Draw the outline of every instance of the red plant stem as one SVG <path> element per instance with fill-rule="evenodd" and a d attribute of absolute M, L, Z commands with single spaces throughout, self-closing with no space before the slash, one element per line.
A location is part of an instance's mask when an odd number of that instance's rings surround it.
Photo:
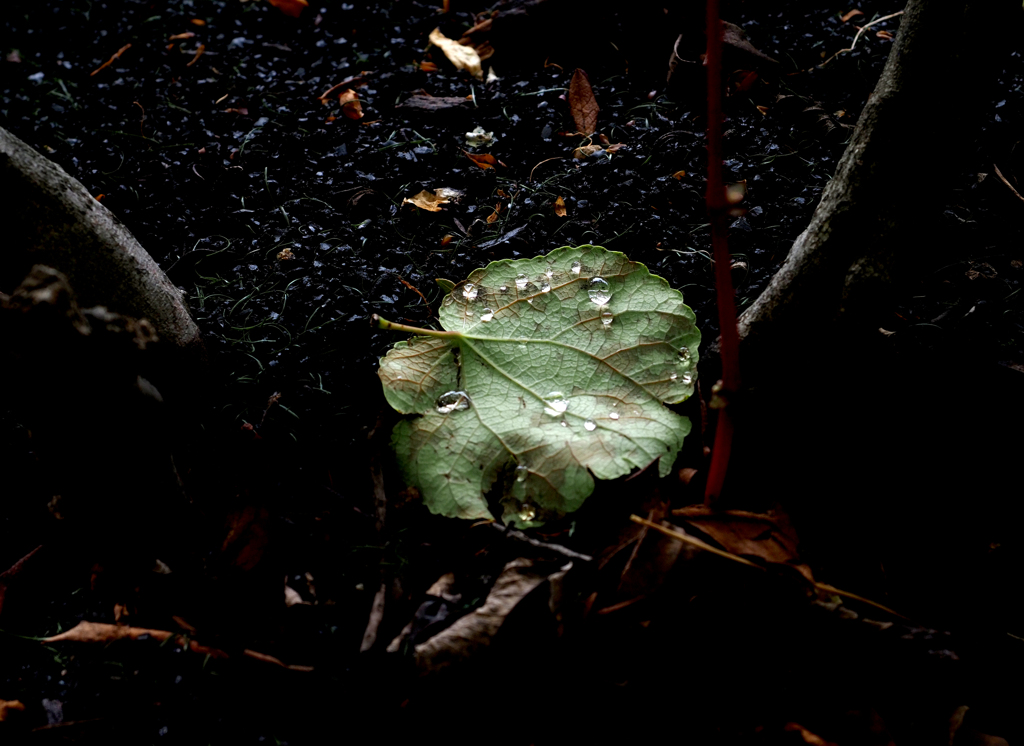
<path fill-rule="evenodd" d="M 707 52 L 705 60 L 708 73 L 708 111 L 707 126 L 708 148 L 708 174 L 706 204 L 710 216 L 720 334 L 720 350 L 722 369 L 722 381 L 718 393 L 724 405 L 719 410 L 716 433 L 705 493 L 705 504 L 711 506 L 720 496 L 725 478 L 732 446 L 733 424 L 727 407 L 730 396 L 740 388 L 738 353 L 739 340 L 736 319 L 736 307 L 731 275 L 731 261 L 727 243 L 726 219 L 729 207 L 723 177 L 723 161 L 722 54 L 723 28 L 719 15 L 719 0 L 707 0 Z"/>

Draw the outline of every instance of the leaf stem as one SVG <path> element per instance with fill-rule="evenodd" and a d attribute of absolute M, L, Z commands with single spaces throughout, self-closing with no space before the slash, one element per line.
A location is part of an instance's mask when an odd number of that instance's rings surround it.
<path fill-rule="evenodd" d="M 707 0 L 706 10 L 707 32 L 707 48 L 706 61 L 708 77 L 707 87 L 708 101 L 707 133 L 708 141 L 708 174 L 706 203 L 710 218 L 719 322 L 722 371 L 721 393 L 724 404 L 740 387 L 738 356 L 739 341 L 736 320 L 735 298 L 731 274 L 731 262 L 727 242 L 726 219 L 729 207 L 723 176 L 723 151 L 722 64 L 723 26 L 720 18 L 718 0 Z M 705 503 L 710 507 L 716 503 L 722 491 L 729 460 L 733 430 L 732 422 L 727 405 L 719 409 L 715 440 L 705 493 Z"/>
<path fill-rule="evenodd" d="M 371 317 L 371 324 L 378 328 L 393 331 L 406 332 L 422 336 L 444 338 L 461 338 L 462 334 L 458 332 L 425 329 L 403 324 L 389 321 L 374 313 Z"/>

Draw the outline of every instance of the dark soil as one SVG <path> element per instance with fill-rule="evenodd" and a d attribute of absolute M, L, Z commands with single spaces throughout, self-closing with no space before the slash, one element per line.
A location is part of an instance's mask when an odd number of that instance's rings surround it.
<path fill-rule="evenodd" d="M 407 672 L 379 650 L 357 654 L 374 592 L 383 579 L 395 604 L 380 629 L 384 646 L 412 616 L 430 582 L 455 567 L 467 579 L 465 610 L 482 601 L 491 578 L 515 551 L 468 527 L 432 518 L 415 501 L 395 509 L 399 489 L 386 465 L 391 415 L 382 398 L 375 365 L 396 338 L 370 329 L 370 315 L 429 326 L 442 295 L 435 278 L 458 280 L 489 261 L 542 254 L 562 245 L 592 243 L 623 251 L 682 290 L 708 342 L 718 332 L 703 192 L 706 167 L 701 12 L 638 2 L 602 16 L 553 0 L 494 24 L 493 80 L 482 82 L 454 69 L 426 37 L 435 26 L 454 39 L 479 20 L 460 6 L 443 16 L 432 3 L 332 4 L 290 19 L 268 3 L 202 0 L 180 4 L 62 0 L 5 6 L 0 124 L 64 167 L 120 218 L 183 291 L 208 343 L 212 359 L 195 401 L 177 403 L 185 420 L 179 464 L 193 503 L 182 520 L 198 537 L 166 550 L 171 575 L 116 573 L 88 551 L 40 591 L 34 608 L 0 620 L 0 700 L 22 700 L 28 727 L 78 721 L 71 738 L 127 736 L 129 742 L 304 742 L 325 725 L 388 733 L 389 721 L 366 722 L 368 702 L 397 713 Z M 815 67 L 853 40 L 856 22 L 894 12 L 892 5 L 862 4 L 863 17 L 842 23 L 846 5 L 732 2 L 723 11 L 775 65 L 737 54 L 727 60 L 726 180 L 746 183 L 746 198 L 730 229 L 740 310 L 757 298 L 808 221 L 892 44 L 874 31 L 898 29 L 898 18 L 871 27 L 853 50 Z M 943 349 L 1009 373 L 1024 365 L 1021 200 L 994 175 L 993 162 L 1012 184 L 1024 173 L 1022 55 L 1012 52 L 991 89 L 972 162 L 952 165 L 958 187 L 942 217 L 947 242 L 935 248 L 884 328 L 899 349 Z M 0 424 L 0 463 L 9 475 L 0 516 L 0 569 L 59 535 L 46 506 L 56 491 L 25 427 L 9 412 Z M 112 622 L 115 603 L 131 607 L 131 624 L 173 630 L 175 615 L 198 627 L 197 640 L 235 652 L 250 647 L 317 670 L 306 675 L 243 659 L 214 660 L 157 642 L 53 649 L 13 635 L 49 636 L 84 619 Z M 577 160 L 572 151 L 591 141 L 575 134 L 565 95 L 575 68 L 586 69 L 601 109 L 595 141 L 623 146 Z M 613 520 L 597 517 L 610 504 L 601 492 L 562 542 L 596 555 Z M 550 704 L 526 692 L 493 704 L 494 726 Z M 404 198 L 442 186 L 465 194 L 436 214 L 403 203 Z M 385 535 L 375 529 L 372 474 L 383 466 L 392 503 Z M 350 77 L 364 118 L 319 95 Z M 769 641 L 779 629 L 796 646 L 797 630 L 778 619 L 759 628 L 722 631 Z M 462 101 L 425 113 L 406 104 L 420 90 Z M 311 604 L 279 608 L 282 577 Z M 478 126 L 496 136 L 490 148 L 470 148 L 465 134 Z M 242 555 L 254 546 L 253 533 L 269 537 L 251 572 Z M 542 681 L 557 662 L 543 658 L 523 664 Z M 681 63 L 667 85 L 667 62 L 678 34 Z M 466 152 L 491 153 L 501 164 L 485 171 Z M 738 608 L 736 599 L 722 598 L 709 623 Z M 734 734 L 739 743 L 759 726 L 753 714 Z M 609 707 L 646 705 L 605 691 Z M 436 720 L 459 730 L 457 705 Z M 921 113 L 921 128 L 955 100 Z M 894 162 L 893 177 L 926 190 Z M 514 681 L 529 687 L 532 679 L 516 667 Z"/>

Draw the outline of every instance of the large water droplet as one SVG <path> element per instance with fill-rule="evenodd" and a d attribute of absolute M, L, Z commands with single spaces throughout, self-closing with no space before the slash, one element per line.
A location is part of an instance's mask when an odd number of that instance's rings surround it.
<path fill-rule="evenodd" d="M 612 323 L 614 315 L 610 312 L 603 312 L 601 315 L 601 322 L 605 327 L 609 327 Z"/>
<path fill-rule="evenodd" d="M 580 274 L 582 266 L 579 261 L 573 261 L 570 267 L 570 272 L 576 275 Z"/>
<path fill-rule="evenodd" d="M 520 509 L 519 516 L 520 520 L 526 522 L 533 521 L 536 516 L 536 508 L 530 504 L 523 504 Z"/>
<path fill-rule="evenodd" d="M 472 283 L 468 283 L 463 286 L 462 293 L 466 299 L 471 301 L 476 299 L 478 295 L 478 287 Z"/>
<path fill-rule="evenodd" d="M 528 468 L 523 465 L 518 465 L 515 469 L 515 476 L 517 482 L 521 482 L 525 481 L 529 473 Z"/>
<path fill-rule="evenodd" d="M 587 419 L 584 423 L 584 427 L 587 431 L 591 431 L 591 432 L 595 430 L 597 426 L 595 422 L 591 419 Z"/>
<path fill-rule="evenodd" d="M 480 320 L 483 322 L 488 322 L 492 320 L 494 316 L 493 310 L 489 308 L 484 308 Z"/>
<path fill-rule="evenodd" d="M 684 384 L 691 384 L 695 378 L 689 373 L 684 373 L 681 379 Z"/>
<path fill-rule="evenodd" d="M 447 414 L 454 411 L 465 410 L 470 407 L 470 399 L 467 393 L 463 391 L 450 391 L 441 395 L 437 401 L 437 411 L 442 414 Z"/>
<path fill-rule="evenodd" d="M 515 281 L 517 289 L 522 290 L 526 289 L 529 281 L 526 275 L 521 273 L 517 276 Z"/>
<path fill-rule="evenodd" d="M 552 278 L 554 273 L 552 268 L 550 267 L 546 270 L 545 275 L 548 279 Z"/>
<path fill-rule="evenodd" d="M 599 306 L 606 306 L 612 297 L 609 289 L 609 283 L 604 279 L 600 277 L 594 277 L 589 281 L 588 291 L 589 297 L 592 302 Z"/>
<path fill-rule="evenodd" d="M 620 415 L 616 412 L 612 412 L 608 415 L 610 419 L 614 420 L 618 420 Z"/>
<path fill-rule="evenodd" d="M 503 284 L 504 285 L 501 285 L 499 289 L 501 293 L 506 293 L 508 290 L 508 286 Z"/>
<path fill-rule="evenodd" d="M 545 281 L 541 283 L 540 289 L 542 293 L 546 293 L 550 292 L 551 288 L 549 282 Z"/>
<path fill-rule="evenodd" d="M 687 347 L 682 347 L 679 351 L 679 357 L 682 362 L 688 362 L 691 357 L 691 353 Z"/>
<path fill-rule="evenodd" d="M 558 416 L 564 413 L 568 407 L 568 402 L 563 393 L 559 391 L 553 391 L 544 397 L 545 409 L 545 413 L 551 416 Z"/>
<path fill-rule="evenodd" d="M 676 380 L 678 377 L 676 373 L 673 373 L 669 376 L 670 380 Z"/>

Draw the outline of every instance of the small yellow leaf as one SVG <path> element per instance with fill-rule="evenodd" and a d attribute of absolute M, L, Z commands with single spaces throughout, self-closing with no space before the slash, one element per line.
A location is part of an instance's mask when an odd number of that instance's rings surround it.
<path fill-rule="evenodd" d="M 565 204 L 563 199 L 560 195 L 556 200 L 554 204 L 554 210 L 556 215 L 560 217 L 566 217 L 567 212 Z"/>
<path fill-rule="evenodd" d="M 475 77 L 479 79 L 483 78 L 482 66 L 480 57 L 476 50 L 470 47 L 462 45 L 455 41 L 446 37 L 436 28 L 429 35 L 429 41 L 440 49 L 456 68 L 469 71 Z"/>

